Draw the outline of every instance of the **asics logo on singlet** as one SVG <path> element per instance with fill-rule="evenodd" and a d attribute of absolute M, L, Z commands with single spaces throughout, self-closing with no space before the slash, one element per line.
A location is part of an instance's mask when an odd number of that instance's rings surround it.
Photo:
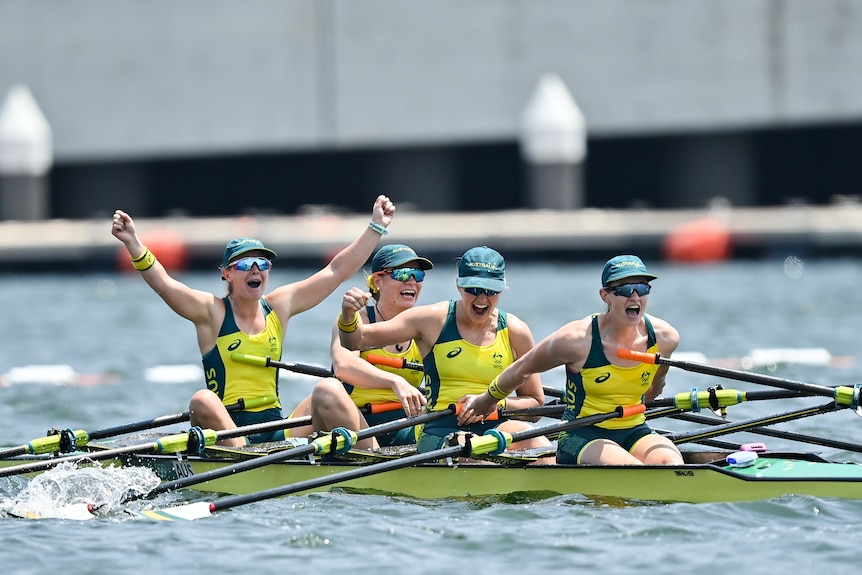
<path fill-rule="evenodd" d="M 229 345 L 227 349 L 230 351 L 233 351 L 239 347 L 241 343 L 241 340 L 237 339 Z"/>
<path fill-rule="evenodd" d="M 594 381 L 596 383 L 602 383 L 608 380 L 611 376 L 612 375 L 608 372 L 605 373 L 595 378 Z"/>
<path fill-rule="evenodd" d="M 447 353 L 446 357 L 449 358 L 454 358 L 458 356 L 462 351 L 461 347 L 457 347 Z"/>

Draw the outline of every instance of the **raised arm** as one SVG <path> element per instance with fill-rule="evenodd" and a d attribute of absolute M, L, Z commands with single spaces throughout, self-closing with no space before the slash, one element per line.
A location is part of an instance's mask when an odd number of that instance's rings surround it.
<path fill-rule="evenodd" d="M 212 294 L 194 289 L 171 277 L 157 258 L 138 238 L 134 221 L 127 213 L 117 209 L 113 215 L 111 233 L 125 245 L 133 265 L 151 288 L 180 316 L 193 322 L 197 327 L 211 323 L 216 298 Z"/>
<path fill-rule="evenodd" d="M 370 222 L 357 239 L 341 251 L 322 269 L 306 279 L 277 288 L 266 297 L 284 322 L 294 315 L 308 310 L 317 305 L 330 295 L 343 283 L 357 273 L 372 254 L 382 234 L 386 233 L 386 229 L 390 224 L 395 213 L 395 206 L 387 196 L 381 195 L 375 201 Z"/>

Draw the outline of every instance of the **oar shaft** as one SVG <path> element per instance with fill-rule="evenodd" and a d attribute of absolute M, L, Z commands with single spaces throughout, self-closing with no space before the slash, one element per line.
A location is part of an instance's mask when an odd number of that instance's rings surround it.
<path fill-rule="evenodd" d="M 99 461 L 136 453 L 169 453 L 180 452 L 187 449 L 189 434 L 175 434 L 160 438 L 155 441 L 82 454 L 48 459 L 0 469 L 0 477 L 17 475 L 47 470 L 64 462 Z M 299 418 L 285 419 L 245 426 L 229 430 L 216 431 L 210 430 L 203 430 L 207 444 L 214 443 L 219 440 L 295 426 L 308 424 L 311 420 L 310 416 Z"/>
<path fill-rule="evenodd" d="M 317 453 L 319 445 L 312 443 L 304 445 L 237 463 L 202 473 L 162 483 L 146 494 L 134 495 L 124 501 L 129 501 L 199 484 L 223 477 L 259 468 L 270 464 L 277 463 Z M 417 415 L 411 418 L 403 418 L 354 432 L 358 441 L 364 439 L 398 430 L 406 427 L 423 424 L 452 414 L 452 410 L 444 410 Z"/>
<path fill-rule="evenodd" d="M 153 419 L 94 431 L 88 434 L 91 441 L 112 437 L 123 434 L 156 428 L 177 423 L 181 423 L 189 421 L 191 413 L 187 411 L 182 413 L 158 417 Z M 224 407 L 230 412 L 243 410 L 249 408 L 272 404 L 276 401 L 276 396 L 266 396 L 264 397 L 251 399 L 247 401 L 243 399 Z"/>
<path fill-rule="evenodd" d="M 323 378 L 333 377 L 334 373 L 332 369 L 307 364 L 287 362 L 274 360 L 269 356 L 260 356 L 248 354 L 235 353 L 230 356 L 235 361 L 263 367 L 272 367 Z M 370 363 L 377 365 L 382 365 L 399 369 L 424 370 L 421 363 L 410 362 L 403 358 L 390 357 L 377 354 L 369 354 L 365 359 Z"/>
<path fill-rule="evenodd" d="M 862 445 L 804 434 L 793 432 L 771 429 L 764 427 L 757 426 L 742 431 L 744 431 L 775 438 L 784 439 L 854 452 L 862 453 Z M 675 419 L 697 423 L 715 425 L 715 419 L 701 415 L 684 413 L 672 416 Z"/>
<path fill-rule="evenodd" d="M 666 365 L 693 372 L 753 383 L 771 386 L 834 398 L 835 394 L 835 388 L 814 384 L 796 381 L 757 373 L 735 370 L 688 361 L 665 358 L 658 354 L 619 349 L 618 354 L 620 358 L 640 361 L 644 363 Z"/>
<path fill-rule="evenodd" d="M 188 421 L 190 417 L 189 411 L 184 413 L 162 416 L 156 418 L 89 432 L 82 430 L 68 431 L 45 437 L 35 439 L 26 444 L 0 451 L 0 459 L 8 458 L 28 454 L 40 454 L 54 452 L 68 452 L 76 450 L 64 446 L 64 434 L 70 434 L 74 436 L 74 443 L 76 447 L 81 447 L 92 441 L 111 437 Z M 229 411 L 233 411 L 272 404 L 278 399 L 274 396 L 266 396 L 259 398 L 254 398 L 247 401 L 242 399 L 225 407 Z"/>
<path fill-rule="evenodd" d="M 833 401 L 829 403 L 761 418 L 757 418 L 718 425 L 709 428 L 671 434 L 668 438 L 676 444 L 708 438 L 737 432 L 746 431 L 756 427 L 765 426 L 835 411 L 839 407 Z"/>

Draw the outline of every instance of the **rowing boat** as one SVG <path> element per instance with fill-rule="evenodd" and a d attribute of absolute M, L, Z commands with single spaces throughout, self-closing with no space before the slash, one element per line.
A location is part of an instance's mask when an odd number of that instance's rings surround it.
<path fill-rule="evenodd" d="M 576 494 L 588 497 L 642 501 L 695 503 L 753 501 L 792 495 L 862 499 L 862 464 L 829 460 L 810 452 L 770 452 L 761 444 L 742 445 L 711 440 L 719 435 L 748 431 L 860 453 L 862 446 L 842 441 L 765 428 L 778 423 L 840 410 L 860 414 L 860 388 L 828 387 L 621 349 L 617 354 L 650 363 L 671 365 L 691 371 L 777 387 L 781 390 L 744 392 L 720 388 L 698 390 L 649 401 L 649 411 L 644 403 L 511 433 L 492 433 L 471 437 L 465 445 L 449 445 L 425 454 L 410 453 L 409 447 L 391 451 L 363 451 L 353 448 L 362 439 L 456 414 L 455 406 L 354 431 L 338 428 L 300 445 L 268 444 L 233 449 L 216 445 L 217 440 L 258 432 L 257 426 L 280 428 L 301 424 L 300 420 L 280 420 L 243 428 L 218 431 L 192 428 L 189 432 L 150 439 L 130 438 L 132 445 L 98 444 L 86 440 L 119 435 L 120 431 L 155 427 L 153 420 L 92 432 L 64 432 L 58 441 L 41 439 L 4 450 L 6 462 L 21 462 L 14 454 L 41 454 L 52 462 L 64 460 L 45 455 L 66 445 L 94 451 L 85 457 L 91 460 L 117 458 L 125 465 L 150 467 L 164 480 L 145 497 L 189 487 L 198 491 L 227 494 L 224 498 L 203 504 L 153 512 L 159 517 L 197 518 L 218 510 L 274 497 L 333 489 L 429 499 L 475 497 L 546 496 Z M 664 432 L 675 444 L 696 443 L 702 447 L 683 450 L 683 465 L 551 465 L 534 453 L 508 452 L 509 445 L 537 436 L 555 437 L 559 432 L 643 412 L 647 420 L 662 417 L 686 419 L 709 426 L 684 432 Z M 697 412 L 706 407 L 723 415 L 725 408 L 741 402 L 797 398 L 808 396 L 830 397 L 829 403 L 811 405 L 778 414 L 734 422 L 699 416 Z M 553 403 L 521 412 L 502 412 L 512 415 L 559 415 L 561 406 Z M 27 473 L 52 466 L 23 464 L 0 472 L 0 476 Z M 67 459 L 84 462 L 80 453 Z"/>
<path fill-rule="evenodd" d="M 730 451 L 684 451 L 686 464 L 674 466 L 607 466 L 526 464 L 528 459 L 513 457 L 510 463 L 459 462 L 416 465 L 352 479 L 332 485 L 300 492 L 336 489 L 357 493 L 387 494 L 427 499 L 522 495 L 542 497 L 570 494 L 659 502 L 731 502 L 770 499 L 788 494 L 862 499 L 862 465 L 832 462 L 812 453 L 754 453 L 752 464 L 744 466 L 728 463 Z M 193 489 L 205 492 L 241 495 L 320 478 L 374 464 L 375 457 L 371 453 L 353 450 L 345 460 L 289 460 L 198 484 Z M 236 463 L 240 450 L 215 447 L 201 456 L 136 456 L 125 462 L 152 467 L 164 480 L 204 473 Z"/>

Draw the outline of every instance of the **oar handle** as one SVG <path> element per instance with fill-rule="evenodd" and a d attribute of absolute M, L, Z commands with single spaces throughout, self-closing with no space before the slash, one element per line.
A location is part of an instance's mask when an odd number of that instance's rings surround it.
<path fill-rule="evenodd" d="M 386 402 L 384 403 L 367 403 L 359 410 L 364 414 L 374 414 L 388 412 L 403 409 L 403 405 L 398 402 Z"/>
<path fill-rule="evenodd" d="M 368 354 L 365 358 L 369 363 L 386 366 L 398 369 L 408 369 L 418 371 L 422 371 L 424 368 L 421 363 L 411 362 L 404 358 L 385 356 L 377 354 Z"/>
<path fill-rule="evenodd" d="M 500 419 L 500 412 L 499 407 L 498 409 L 485 416 L 481 421 L 496 421 Z M 463 408 L 464 404 L 463 403 L 459 403 L 448 406 L 451 409 L 453 409 L 456 415 L 460 414 Z"/>
<path fill-rule="evenodd" d="M 660 360 L 660 355 L 655 353 L 650 353 L 624 349 L 619 349 L 617 355 L 623 359 L 627 359 L 649 364 L 657 364 L 662 363 Z"/>

